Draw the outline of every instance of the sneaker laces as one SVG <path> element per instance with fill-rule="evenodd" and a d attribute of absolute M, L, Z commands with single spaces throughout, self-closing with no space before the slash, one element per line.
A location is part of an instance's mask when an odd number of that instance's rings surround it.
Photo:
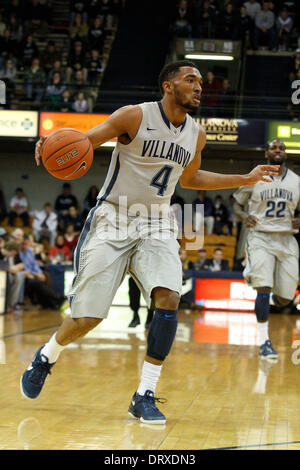
<path fill-rule="evenodd" d="M 146 392 L 144 396 L 144 398 L 148 399 L 151 403 L 152 404 L 155 406 L 155 402 L 157 402 L 163 404 L 167 403 L 167 399 L 166 398 L 156 397 L 154 395 L 152 391 L 152 393 L 148 393 Z"/>
<path fill-rule="evenodd" d="M 42 385 L 44 380 L 48 373 L 49 374 L 51 375 L 51 370 L 52 364 L 49 364 L 48 359 L 46 356 L 42 355 L 40 356 L 43 357 L 47 360 L 45 362 L 36 358 L 32 364 L 33 367 L 31 377 L 31 382 L 37 385 Z"/>

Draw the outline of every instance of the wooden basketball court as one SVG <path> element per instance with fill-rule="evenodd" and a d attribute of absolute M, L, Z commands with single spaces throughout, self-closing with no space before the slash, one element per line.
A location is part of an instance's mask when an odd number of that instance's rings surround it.
<path fill-rule="evenodd" d="M 279 354 L 278 364 L 273 364 L 259 360 L 257 355 L 255 318 L 253 314 L 180 311 L 176 341 L 172 351 L 163 368 L 163 373 L 158 385 L 157 396 L 168 398 L 168 403 L 159 406 L 168 419 L 165 426 L 146 425 L 132 419 L 127 413 L 130 399 L 138 384 L 145 351 L 145 331 L 142 324 L 135 329 L 126 328 L 132 316 L 129 309 L 113 307 L 109 318 L 83 339 L 70 345 L 61 355 L 39 398 L 33 401 L 22 398 L 19 387 L 20 376 L 31 360 L 35 351 L 56 331 L 63 318 L 59 312 L 34 310 L 0 316 L 0 404 L 1 410 L 0 449 L 128 449 L 159 450 L 232 448 L 237 449 L 300 449 L 300 364 L 292 363 L 292 353 L 297 363 L 297 350 L 292 348 L 292 343 L 300 338 L 300 316 L 271 315 L 271 339 Z M 143 325 L 147 310 L 140 309 Z"/>

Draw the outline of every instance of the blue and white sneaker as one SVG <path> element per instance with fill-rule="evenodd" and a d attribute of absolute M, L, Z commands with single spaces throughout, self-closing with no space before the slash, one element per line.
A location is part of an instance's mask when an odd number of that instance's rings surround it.
<path fill-rule="evenodd" d="M 163 398 L 158 398 L 154 397 L 153 391 L 147 390 L 144 395 L 139 395 L 137 392 L 133 395 L 131 403 L 128 410 L 129 414 L 135 418 L 140 419 L 141 423 L 156 424 L 165 424 L 166 420 L 165 416 L 159 411 L 155 404 L 156 401 L 160 403 L 166 403 L 167 400 Z"/>
<path fill-rule="evenodd" d="M 48 358 L 41 353 L 41 351 L 44 346 L 44 344 L 37 352 L 34 359 L 26 370 L 21 378 L 20 383 L 20 387 L 22 395 L 27 398 L 32 399 L 36 399 L 39 395 L 41 391 L 44 384 L 46 378 L 48 374 L 51 374 L 51 369 L 55 363 L 49 364 Z"/>
<path fill-rule="evenodd" d="M 278 355 L 276 351 L 274 349 L 270 340 L 267 340 L 264 344 L 260 346 L 259 355 L 260 358 L 263 359 L 274 359 L 272 360 L 278 359 Z"/>

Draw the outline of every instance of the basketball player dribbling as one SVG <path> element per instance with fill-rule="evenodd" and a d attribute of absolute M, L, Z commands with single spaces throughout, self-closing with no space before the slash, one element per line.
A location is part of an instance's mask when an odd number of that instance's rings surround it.
<path fill-rule="evenodd" d="M 280 165 L 280 170 L 278 176 L 271 176 L 272 182 L 267 184 L 261 180 L 251 187 L 242 187 L 234 193 L 235 200 L 234 209 L 235 214 L 246 223 L 249 232 L 246 243 L 247 263 L 243 272 L 246 282 L 258 292 L 255 304 L 255 310 L 258 328 L 259 356 L 263 359 L 277 360 L 278 356 L 269 338 L 268 327 L 270 304 L 270 293 L 273 292 L 272 299 L 275 305 L 282 307 L 290 303 L 294 296 L 299 278 L 299 251 L 297 242 L 293 234 L 297 233 L 300 226 L 300 218 L 295 217 L 295 213 L 300 211 L 300 177 L 286 167 L 287 154 L 284 143 L 279 140 L 273 140 L 267 147 L 265 154 L 268 164 Z M 244 209 L 248 205 L 248 210 Z"/>
<path fill-rule="evenodd" d="M 129 406 L 129 413 L 143 422 L 163 425 L 167 420 L 155 404 L 161 400 L 155 397 L 156 384 L 160 376 L 163 362 L 170 351 L 177 330 L 177 315 L 182 282 L 182 267 L 180 262 L 176 228 L 168 214 L 161 216 L 152 213 L 153 207 L 170 206 L 170 200 L 179 179 L 182 187 L 194 189 L 210 189 L 233 188 L 243 185 L 253 185 L 257 182 L 265 179 L 267 174 L 277 175 L 279 166 L 259 165 L 247 175 L 225 175 L 199 170 L 201 163 L 201 152 L 205 144 L 205 131 L 186 113 L 196 110 L 200 103 L 202 78 L 197 67 L 190 61 L 178 61 L 165 66 L 160 73 L 159 82 L 163 97 L 161 102 L 152 102 L 120 108 L 109 117 L 106 122 L 86 132 L 94 148 L 115 137 L 118 139 L 104 185 L 99 193 L 97 205 L 90 211 L 79 239 L 74 256 L 75 277 L 69 296 L 71 316 L 66 318 L 56 333 L 37 352 L 33 360 L 21 378 L 21 391 L 24 396 L 33 399 L 37 398 L 47 377 L 63 349 L 70 343 L 80 338 L 106 318 L 114 296 L 126 272 L 133 276 L 141 290 L 148 306 L 153 303 L 156 311 L 147 336 L 147 350 L 139 385 Z M 36 163 L 40 165 L 41 149 L 44 137 L 36 145 Z M 135 229 L 128 237 L 125 229 L 134 222 Z M 137 204 L 141 212 L 148 212 L 143 216 L 137 216 Z M 124 196 L 127 202 L 125 217 L 124 212 Z M 120 213 L 114 217 L 116 208 Z"/>

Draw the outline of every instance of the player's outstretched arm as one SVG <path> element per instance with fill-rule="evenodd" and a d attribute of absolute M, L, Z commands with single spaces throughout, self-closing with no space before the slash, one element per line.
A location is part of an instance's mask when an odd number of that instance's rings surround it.
<path fill-rule="evenodd" d="M 132 105 L 123 107 L 116 111 L 103 123 L 93 128 L 85 133 L 91 142 L 94 149 L 98 147 L 102 144 L 116 137 L 120 137 L 125 134 L 129 140 L 133 140 L 137 133 L 142 119 L 142 111 L 140 106 L 130 106 Z M 38 167 L 40 164 L 42 147 L 48 136 L 41 136 L 35 147 L 35 160 Z"/>
<path fill-rule="evenodd" d="M 183 172 L 180 178 L 180 183 L 182 187 L 197 190 L 201 189 L 206 190 L 223 189 L 236 188 L 242 186 L 252 186 L 258 182 L 258 181 L 271 182 L 269 176 L 278 175 L 280 167 L 279 165 L 257 165 L 250 173 L 243 175 L 233 174 L 235 175 L 227 175 L 201 170 L 199 169 L 201 164 L 201 152 L 205 144 L 205 131 L 201 128 L 199 132 L 199 135 L 195 157 Z"/>

